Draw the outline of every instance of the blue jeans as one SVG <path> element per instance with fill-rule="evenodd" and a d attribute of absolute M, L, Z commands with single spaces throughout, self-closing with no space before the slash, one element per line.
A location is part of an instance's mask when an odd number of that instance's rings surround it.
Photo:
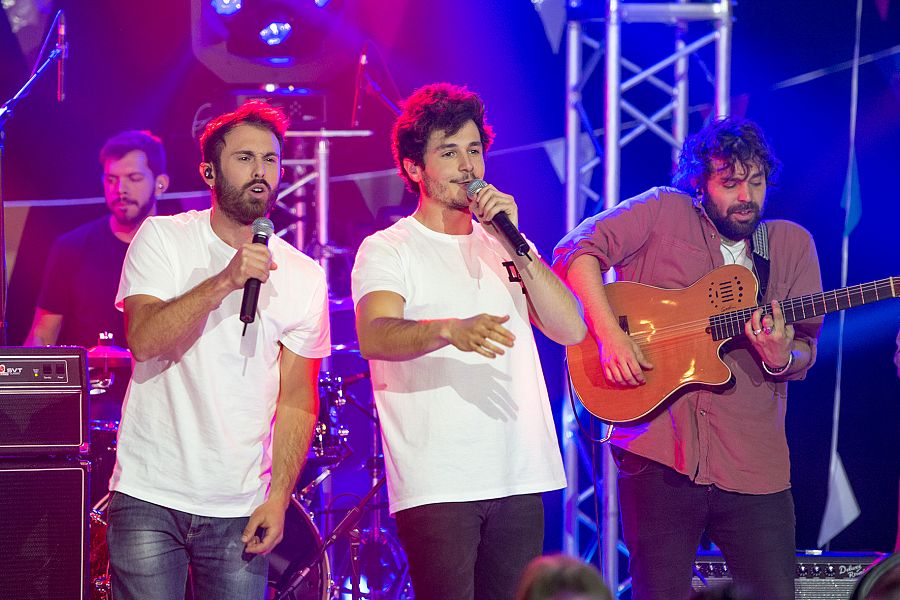
<path fill-rule="evenodd" d="M 470 600 L 474 599 L 512 600 L 518 581 L 528 562 L 542 553 L 544 527 L 543 504 L 540 494 L 530 494 L 480 501 L 429 504 L 400 511 L 396 514 L 398 536 L 408 558 L 411 579 L 416 600 Z"/>
<path fill-rule="evenodd" d="M 612 452 L 619 468 L 618 487 L 624 539 L 630 555 L 629 570 L 632 577 L 632 600 L 679 600 L 690 595 L 693 562 L 703 531 L 720 548 L 735 584 L 753 592 L 756 597 L 768 600 L 793 600 L 796 559 L 794 506 L 790 490 L 772 494 L 752 495 L 725 491 L 711 485 L 699 485 L 669 467 L 611 445 Z"/>
<path fill-rule="evenodd" d="M 184 597 L 189 564 L 191 573 L 194 600 L 238 600 L 263 599 L 266 591 L 268 562 L 266 556 L 246 554 L 240 538 L 249 518 L 218 518 L 197 516 L 150 503 L 116 492 L 111 499 L 108 509 L 107 545 L 109 550 L 113 597 L 117 600 L 176 600 Z"/>

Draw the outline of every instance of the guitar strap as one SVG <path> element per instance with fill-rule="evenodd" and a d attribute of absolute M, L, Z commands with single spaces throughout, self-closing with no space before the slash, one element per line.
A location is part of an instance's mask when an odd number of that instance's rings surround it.
<path fill-rule="evenodd" d="M 766 294 L 769 279 L 770 263 L 767 225 L 765 221 L 760 221 L 751 238 L 751 247 L 753 260 L 759 282 L 759 289 L 757 301 L 757 305 L 762 305 Z"/>

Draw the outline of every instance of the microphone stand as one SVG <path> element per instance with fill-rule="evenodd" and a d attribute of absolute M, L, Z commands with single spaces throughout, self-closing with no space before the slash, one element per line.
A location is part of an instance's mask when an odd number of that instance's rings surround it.
<path fill-rule="evenodd" d="M 361 534 L 357 526 L 349 531 L 350 547 L 351 581 L 351 596 L 352 600 L 361 600 L 360 583 L 361 578 L 360 559 Z"/>
<path fill-rule="evenodd" d="M 5 228 L 5 211 L 2 194 L 2 168 L 5 139 L 5 124 L 13 117 L 13 110 L 21 99 L 27 96 L 48 67 L 64 58 L 64 47 L 57 46 L 49 54 L 46 60 L 35 70 L 31 76 L 12 98 L 6 101 L 0 108 L 0 255 L 0 308 L 0 346 L 7 346 L 8 326 L 6 319 L 7 313 L 7 274 Z M 50 30 L 57 24 L 61 11 L 59 11 Z"/>
<path fill-rule="evenodd" d="M 385 478 L 383 475 L 375 485 L 358 504 L 350 509 L 324 542 L 315 557 L 289 580 L 288 585 L 276 595 L 274 600 L 286 600 L 308 575 L 314 566 L 320 562 L 326 551 L 340 537 L 351 530 L 360 520 L 364 508 L 385 482 Z M 358 578 L 356 587 L 358 591 Z"/>

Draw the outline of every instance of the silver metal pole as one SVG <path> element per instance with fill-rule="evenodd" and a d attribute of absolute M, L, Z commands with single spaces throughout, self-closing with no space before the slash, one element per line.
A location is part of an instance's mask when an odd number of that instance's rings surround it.
<path fill-rule="evenodd" d="M 621 21 L 627 23 L 666 23 L 674 25 L 679 21 L 694 21 L 713 20 L 721 18 L 725 12 L 730 11 L 730 2 L 726 0 L 714 4 L 698 3 L 683 3 L 679 4 L 667 3 L 628 3 L 622 2 L 619 6 L 619 10 Z"/>
<path fill-rule="evenodd" d="M 621 115 L 620 111 L 621 95 L 621 29 L 619 0 L 607 0 L 606 38 L 606 61 L 604 163 L 604 202 L 607 209 L 618 203 L 620 192 L 620 153 Z M 613 590 L 618 589 L 618 530 L 619 520 L 615 470 L 608 444 L 602 444 L 602 480 L 603 490 L 601 524 L 599 528 L 598 547 L 601 553 L 601 572 L 608 586 Z M 606 277 L 615 277 L 611 269 Z"/>
<path fill-rule="evenodd" d="M 316 190 L 317 194 L 317 240 L 321 254 L 319 261 L 326 273 L 326 278 L 328 273 L 329 249 L 329 230 L 328 215 L 329 193 L 329 167 L 328 163 L 329 153 L 329 139 L 321 136 L 317 141 L 316 153 L 318 177 Z"/>
<path fill-rule="evenodd" d="M 688 129 L 688 110 L 689 106 L 688 87 L 689 55 L 679 55 L 674 67 L 675 71 L 674 75 L 675 81 L 673 99 L 673 127 L 672 131 L 674 140 L 681 146 L 686 138 Z M 675 50 L 678 54 L 686 47 L 685 37 L 687 33 L 687 22 L 682 20 L 676 24 L 675 43 Z M 680 148 L 672 148 L 672 155 L 673 168 L 677 164 Z M 679 0 L 684 4 L 689 0 Z"/>
<path fill-rule="evenodd" d="M 566 231 L 571 231 L 577 224 L 580 216 L 577 212 L 579 204 L 580 172 L 579 139 L 581 130 L 578 105 L 581 101 L 582 25 L 576 21 L 569 21 L 567 25 L 566 70 L 565 162 Z M 579 556 L 578 513 L 579 485 L 578 429 L 569 395 L 571 391 L 567 385 L 568 375 L 563 372 L 563 384 L 561 422 L 563 458 L 567 484 L 563 498 L 563 533 L 562 548 L 564 553 L 573 556 Z"/>
<path fill-rule="evenodd" d="M 730 115 L 730 71 L 732 36 L 732 24 L 733 18 L 731 0 L 720 0 L 718 4 L 721 8 L 719 19 L 716 25 L 718 40 L 716 46 L 716 117 L 721 119 Z"/>

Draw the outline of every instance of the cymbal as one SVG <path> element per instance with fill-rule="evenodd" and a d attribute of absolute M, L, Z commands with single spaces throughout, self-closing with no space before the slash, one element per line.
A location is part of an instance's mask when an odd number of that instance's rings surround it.
<path fill-rule="evenodd" d="M 89 368 L 96 368 L 101 367 L 105 369 L 113 368 L 126 367 L 130 368 L 133 362 L 133 358 L 131 352 L 127 349 L 112 345 L 98 345 L 87 349 L 87 355 Z"/>

